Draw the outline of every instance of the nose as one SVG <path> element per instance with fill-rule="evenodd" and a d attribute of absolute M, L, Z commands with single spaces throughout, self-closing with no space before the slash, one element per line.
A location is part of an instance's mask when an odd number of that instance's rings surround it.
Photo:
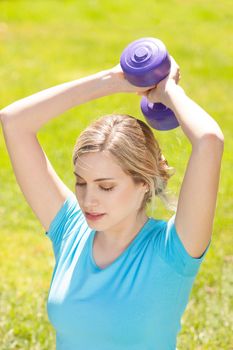
<path fill-rule="evenodd" d="M 83 207 L 87 209 L 88 211 L 91 207 L 92 209 L 97 206 L 99 201 L 98 200 L 96 196 L 96 195 L 93 190 L 87 189 L 86 189 L 83 195 Z"/>

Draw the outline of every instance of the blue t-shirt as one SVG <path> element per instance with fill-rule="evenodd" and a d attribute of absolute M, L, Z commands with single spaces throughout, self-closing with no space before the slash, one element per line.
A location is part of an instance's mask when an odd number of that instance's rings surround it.
<path fill-rule="evenodd" d="M 205 256 L 210 244 L 200 258 L 194 258 L 189 255 L 178 236 L 174 224 L 175 215 L 167 221 L 149 218 L 140 231 L 117 259 L 106 267 L 102 269 L 96 265 L 92 253 L 92 248 L 95 231 L 89 227 L 79 205 L 75 195 L 71 193 L 67 198 L 51 223 L 47 234 L 52 242 L 56 262 L 52 277 L 47 304 L 48 315 L 51 322 L 56 331 L 56 350 L 175 350 L 177 335 L 181 328 L 181 318 L 187 305 L 191 289 L 201 263 Z"/>

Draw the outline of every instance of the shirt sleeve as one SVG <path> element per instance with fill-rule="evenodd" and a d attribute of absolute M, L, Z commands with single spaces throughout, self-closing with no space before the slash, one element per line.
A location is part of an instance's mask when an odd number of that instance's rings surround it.
<path fill-rule="evenodd" d="M 71 192 L 66 199 L 59 210 L 50 224 L 48 231 L 44 233 L 49 237 L 53 244 L 53 246 L 57 246 L 66 238 L 71 234 L 74 229 L 77 229 L 77 225 L 81 225 L 85 220 L 84 216 L 80 208 L 75 194 Z"/>
<path fill-rule="evenodd" d="M 159 243 L 159 248 L 161 256 L 166 262 L 180 274 L 184 276 L 195 276 L 198 272 L 200 266 L 206 255 L 210 245 L 211 239 L 207 247 L 201 256 L 197 258 L 192 257 L 187 251 L 179 237 L 175 225 L 175 215 L 174 215 L 165 223 L 164 228 L 161 233 Z"/>

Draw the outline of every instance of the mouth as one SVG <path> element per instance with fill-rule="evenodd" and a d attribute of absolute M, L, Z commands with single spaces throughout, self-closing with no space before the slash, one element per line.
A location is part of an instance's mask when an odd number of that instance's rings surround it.
<path fill-rule="evenodd" d="M 96 213 L 94 214 L 93 212 L 93 214 L 85 212 L 85 215 L 87 219 L 92 220 L 98 220 L 102 218 L 105 214 Z"/>

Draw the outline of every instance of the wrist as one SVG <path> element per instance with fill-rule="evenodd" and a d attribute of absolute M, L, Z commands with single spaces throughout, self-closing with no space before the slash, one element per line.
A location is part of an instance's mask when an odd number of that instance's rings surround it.
<path fill-rule="evenodd" d="M 117 81 L 117 77 L 116 73 L 112 72 L 111 68 L 106 70 L 104 70 L 96 74 L 96 76 L 100 79 L 101 85 L 102 85 L 105 92 L 105 95 L 109 95 L 120 92 L 119 91 L 119 85 Z"/>
<path fill-rule="evenodd" d="M 164 92 L 163 101 L 162 103 L 166 105 L 168 108 L 172 108 L 173 107 L 176 100 L 180 95 L 185 95 L 185 92 L 182 87 L 177 84 L 176 84 L 174 80 L 168 83 Z"/>

